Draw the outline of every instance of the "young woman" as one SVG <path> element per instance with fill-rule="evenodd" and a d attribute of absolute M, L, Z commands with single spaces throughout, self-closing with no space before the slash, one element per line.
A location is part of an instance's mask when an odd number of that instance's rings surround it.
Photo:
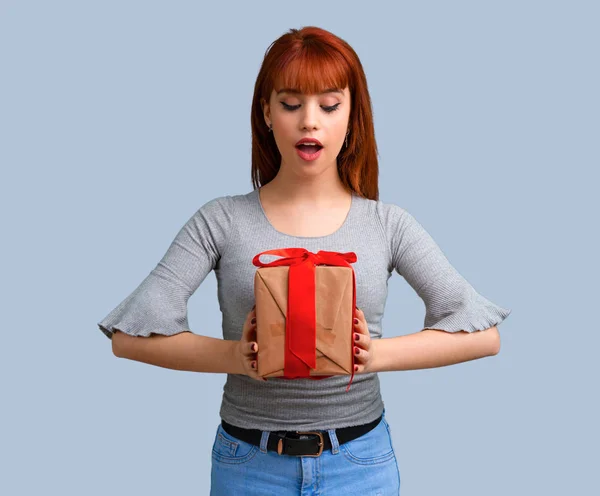
<path fill-rule="evenodd" d="M 255 189 L 247 194 L 219 197 L 206 202 L 184 225 L 158 265 L 138 287 L 98 325 L 112 341 L 115 355 L 177 370 L 228 373 L 219 414 L 223 422 L 217 426 L 212 453 L 211 495 L 398 495 L 400 476 L 380 389 L 377 372 L 437 367 L 497 354 L 499 347 L 498 325 L 511 313 L 483 297 L 455 270 L 426 230 L 404 208 L 378 200 L 378 161 L 370 99 L 362 66 L 354 50 L 344 41 L 321 28 L 292 29 L 270 45 L 257 78 L 252 105 L 252 179 Z M 347 391 L 348 376 L 340 375 L 321 380 L 264 378 L 258 375 L 253 257 L 266 250 L 301 247 L 316 254 L 319 250 L 357 253 L 355 264 L 357 318 L 354 323 L 356 377 Z M 383 339 L 381 323 L 387 296 L 387 281 L 394 270 L 406 279 L 426 304 L 424 332 Z M 187 318 L 187 301 L 212 269 L 217 275 L 219 304 L 223 315 L 223 340 L 190 333 Z"/>

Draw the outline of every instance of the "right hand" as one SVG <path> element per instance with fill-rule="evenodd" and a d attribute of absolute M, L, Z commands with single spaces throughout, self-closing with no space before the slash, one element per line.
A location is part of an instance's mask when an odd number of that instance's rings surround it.
<path fill-rule="evenodd" d="M 257 380 L 266 382 L 268 380 L 259 376 L 256 368 L 258 368 L 257 360 L 258 344 L 256 338 L 256 312 L 254 306 L 247 316 L 242 331 L 242 336 L 236 347 L 236 359 L 238 360 L 245 375 Z M 254 318 L 255 322 L 251 323 Z"/>

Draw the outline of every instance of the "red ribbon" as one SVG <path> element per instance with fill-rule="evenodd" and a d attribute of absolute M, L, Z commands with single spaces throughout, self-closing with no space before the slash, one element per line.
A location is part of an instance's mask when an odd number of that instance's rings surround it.
<path fill-rule="evenodd" d="M 310 369 L 316 368 L 316 265 L 341 266 L 352 268 L 353 286 L 352 323 L 356 315 L 356 290 L 355 273 L 350 263 L 356 262 L 358 256 L 353 252 L 344 253 L 327 251 L 320 251 L 315 254 L 303 248 L 287 248 L 270 250 L 259 253 L 253 259 L 252 263 L 258 267 L 289 266 L 288 283 L 288 300 L 286 320 L 286 346 L 284 360 L 284 379 L 310 378 L 318 380 L 328 378 L 333 376 L 310 376 Z M 285 257 L 265 264 L 259 260 L 261 255 L 277 255 Z M 354 374 L 354 367 L 353 340 L 351 338 L 352 374 L 346 390 L 348 391 L 353 380 Z"/>

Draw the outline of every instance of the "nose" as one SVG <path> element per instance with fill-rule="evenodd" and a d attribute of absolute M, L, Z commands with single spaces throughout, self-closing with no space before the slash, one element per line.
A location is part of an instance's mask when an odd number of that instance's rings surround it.
<path fill-rule="evenodd" d="M 304 130 L 309 130 L 318 129 L 319 125 L 318 118 L 318 106 L 307 104 L 302 107 L 303 110 L 300 121 L 301 129 Z"/>

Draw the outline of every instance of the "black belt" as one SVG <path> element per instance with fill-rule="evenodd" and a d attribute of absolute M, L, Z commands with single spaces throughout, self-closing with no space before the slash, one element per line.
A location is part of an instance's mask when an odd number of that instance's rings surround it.
<path fill-rule="evenodd" d="M 325 450 L 330 450 L 332 446 L 329 436 L 326 431 L 271 431 L 266 445 L 268 450 L 277 452 L 281 455 L 304 456 L 319 456 Z M 362 436 L 373 429 L 380 423 L 382 416 L 367 424 L 335 429 L 336 436 L 340 445 Z M 221 425 L 226 432 L 235 437 L 256 446 L 260 446 L 262 431 L 257 429 L 248 429 L 235 426 L 222 420 Z"/>

